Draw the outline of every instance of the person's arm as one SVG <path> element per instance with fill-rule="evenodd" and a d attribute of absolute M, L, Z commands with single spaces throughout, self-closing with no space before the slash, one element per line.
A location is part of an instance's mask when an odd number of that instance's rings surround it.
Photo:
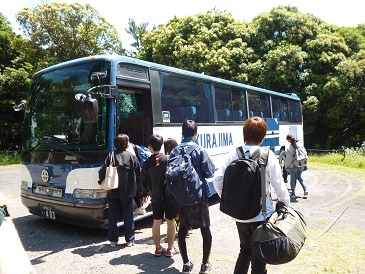
<path fill-rule="evenodd" d="M 269 178 L 269 181 L 271 185 L 275 191 L 279 199 L 279 200 L 288 205 L 290 203 L 290 199 L 288 190 L 284 183 L 282 176 L 281 169 L 278 161 L 276 157 L 272 151 L 269 151 L 268 165 L 267 170 Z"/>
<path fill-rule="evenodd" d="M 201 174 L 204 178 L 208 178 L 214 175 L 215 170 L 215 166 L 212 161 L 207 152 L 205 149 L 202 149 L 200 153 L 201 165 Z"/>
<path fill-rule="evenodd" d="M 147 196 L 148 190 L 149 192 L 148 185 L 148 175 L 146 171 L 145 166 L 143 166 L 141 170 L 140 179 L 140 184 L 142 192 L 142 196 L 144 197 Z"/>

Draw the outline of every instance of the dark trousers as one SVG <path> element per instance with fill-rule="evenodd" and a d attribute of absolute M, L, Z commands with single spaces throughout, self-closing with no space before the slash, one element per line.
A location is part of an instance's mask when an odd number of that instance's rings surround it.
<path fill-rule="evenodd" d="M 121 199 L 115 198 L 117 199 L 109 199 L 108 222 L 109 241 L 118 242 L 119 234 L 117 224 L 119 220 L 120 212 L 124 222 L 124 230 L 125 238 L 126 242 L 134 241 L 135 239 L 134 227 L 133 212 L 133 200 L 130 196 L 130 198 Z"/>
<path fill-rule="evenodd" d="M 186 237 L 189 229 L 186 223 L 181 223 L 178 233 L 178 243 L 182 259 L 184 264 L 188 262 L 189 262 L 187 251 L 186 241 Z M 202 263 L 205 264 L 209 262 L 209 258 L 212 244 L 212 235 L 210 230 L 210 226 L 206 227 L 200 228 L 202 237 L 203 239 L 203 254 Z"/>
<path fill-rule="evenodd" d="M 253 255 L 252 250 L 253 238 L 253 234 L 255 230 L 262 222 L 244 223 L 236 222 L 237 227 L 240 241 L 240 252 L 235 265 L 234 274 L 244 274 L 248 273 L 248 270 L 251 262 L 251 274 L 263 274 L 267 273 L 266 264 L 260 261 L 257 257 Z"/>

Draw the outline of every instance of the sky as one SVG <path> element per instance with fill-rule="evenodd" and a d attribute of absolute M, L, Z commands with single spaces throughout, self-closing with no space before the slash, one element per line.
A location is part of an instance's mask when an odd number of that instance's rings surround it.
<path fill-rule="evenodd" d="M 60 0 L 56 1 L 44 0 L 0 0 L 0 12 L 7 18 L 16 33 L 20 33 L 19 28 L 20 28 L 15 19 L 15 14 L 25 7 L 33 8 L 37 5 L 46 2 L 72 3 L 77 2 L 81 4 L 89 4 L 94 8 L 110 23 L 116 28 L 125 48 L 129 48 L 129 44 L 133 42 L 133 38 L 128 35 L 125 30 L 128 26 L 128 18 L 133 18 L 137 24 L 144 22 L 148 22 L 148 29 L 149 31 L 155 26 L 166 23 L 175 16 L 179 17 L 183 17 L 200 13 L 204 13 L 214 8 L 219 11 L 225 11 L 231 14 L 235 19 L 249 21 L 263 12 L 268 12 L 273 8 L 281 5 L 284 6 L 290 5 L 298 8 L 299 12 L 304 13 L 310 13 L 318 17 L 329 24 L 334 24 L 338 26 L 354 27 L 365 22 L 365 1 L 353 0 L 248 0 L 184 0 L 180 1 L 174 0 L 140 0 L 136 2 L 123 0 Z"/>

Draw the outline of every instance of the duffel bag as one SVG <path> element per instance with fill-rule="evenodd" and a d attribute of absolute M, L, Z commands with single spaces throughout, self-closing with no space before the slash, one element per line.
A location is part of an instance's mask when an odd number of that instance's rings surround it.
<path fill-rule="evenodd" d="M 285 204 L 279 201 L 276 205 L 276 211 L 255 230 L 253 237 L 253 251 L 256 257 L 265 263 L 274 265 L 283 264 L 292 261 L 299 253 L 304 244 L 306 237 L 306 229 L 307 225 L 304 217 L 300 212 Z"/>

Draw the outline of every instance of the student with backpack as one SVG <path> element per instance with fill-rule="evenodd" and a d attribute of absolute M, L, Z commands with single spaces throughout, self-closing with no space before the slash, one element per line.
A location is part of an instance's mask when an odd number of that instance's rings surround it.
<path fill-rule="evenodd" d="M 183 139 L 179 146 L 175 147 L 171 153 L 169 162 L 173 163 L 178 155 L 189 154 L 188 158 L 190 157 L 192 168 L 191 172 L 196 172 L 199 178 L 195 185 L 200 185 L 200 189 L 192 190 L 195 202 L 190 201 L 185 203 L 182 195 L 178 195 L 181 199 L 179 205 L 178 212 L 180 219 L 180 225 L 178 233 L 178 243 L 183 263 L 182 273 L 191 273 L 194 266 L 188 257 L 186 242 L 186 238 L 189 227 L 196 229 L 200 228 L 203 241 L 203 257 L 199 274 L 209 273 L 211 269 L 211 265 L 209 259 L 212 242 L 212 235 L 210 229 L 210 220 L 208 199 L 210 195 L 209 191 L 209 187 L 207 183 L 206 178 L 213 176 L 215 169 L 214 165 L 205 149 L 196 143 L 197 131 L 197 126 L 194 120 L 185 120 L 182 125 L 182 131 Z M 171 168 L 168 163 L 167 170 L 167 177 L 166 184 L 174 183 L 168 179 L 169 168 Z"/>
<path fill-rule="evenodd" d="M 176 216 L 176 211 L 172 210 L 171 207 L 166 207 L 165 204 L 163 192 L 163 186 L 165 182 L 166 165 L 167 161 L 167 156 L 160 152 L 163 142 L 163 137 L 156 134 L 154 134 L 149 137 L 147 144 L 148 148 L 152 154 L 144 163 L 142 168 L 140 182 L 145 196 L 149 195 L 151 199 L 153 214 L 152 236 L 155 246 L 154 256 L 160 256 L 165 253 L 166 257 L 171 257 L 178 253 L 178 251 L 174 246 L 175 236 L 176 234 L 174 217 Z M 160 239 L 160 227 L 164 216 L 165 216 L 167 225 L 167 232 L 168 246 L 167 250 L 161 246 Z"/>
<path fill-rule="evenodd" d="M 308 196 L 308 188 L 303 179 L 301 175 L 307 163 L 307 153 L 303 145 L 296 139 L 294 135 L 288 134 L 286 138 L 290 145 L 291 146 L 286 147 L 285 169 L 289 170 L 290 175 L 291 197 L 292 199 L 296 199 L 295 188 L 296 190 L 296 181 L 298 180 L 302 187 L 304 192 L 304 196 Z"/>
<path fill-rule="evenodd" d="M 267 133 L 268 127 L 265 121 L 259 117 L 251 117 L 245 121 L 243 127 L 244 145 L 236 149 L 236 151 L 230 154 L 223 160 L 221 165 L 216 172 L 213 181 L 215 189 L 221 198 L 221 204 L 226 197 L 230 197 L 227 202 L 232 203 L 237 202 L 234 207 L 242 207 L 240 217 L 233 218 L 236 224 L 240 241 L 240 251 L 235 265 L 234 274 L 247 273 L 251 262 L 251 267 L 252 273 L 267 273 L 266 264 L 260 261 L 252 252 L 253 234 L 256 228 L 263 222 L 264 218 L 261 211 L 261 188 L 260 171 L 258 167 L 251 171 L 248 167 L 246 172 L 241 172 L 241 177 L 235 176 L 229 176 L 229 170 L 239 163 L 236 161 L 240 158 L 254 158 L 245 164 L 255 168 L 255 164 L 251 161 L 256 161 L 259 156 L 258 150 Z M 274 211 L 270 191 L 271 187 L 275 190 L 278 199 L 286 204 L 290 203 L 288 191 L 284 184 L 279 163 L 274 154 L 271 150 L 266 150 L 267 159 L 266 172 L 266 200 L 267 216 L 270 216 Z M 235 191 L 235 185 L 237 185 L 237 189 L 241 189 L 241 191 Z M 241 186 L 248 183 L 249 187 Z M 244 154 L 239 157 L 242 151 Z M 229 189 L 232 193 L 227 193 Z M 232 178 L 227 181 L 226 178 Z M 233 209 L 235 214 L 238 213 Z"/>

